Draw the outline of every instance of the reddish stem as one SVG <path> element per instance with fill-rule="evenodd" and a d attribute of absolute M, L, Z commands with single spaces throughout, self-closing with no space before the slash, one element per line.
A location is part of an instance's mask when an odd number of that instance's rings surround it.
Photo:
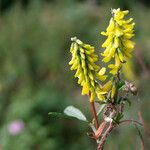
<path fill-rule="evenodd" d="M 136 124 L 134 124 L 136 129 L 137 129 L 138 133 L 140 137 L 141 143 L 141 150 L 145 150 L 144 140 L 142 134 L 138 128 Z"/>
<path fill-rule="evenodd" d="M 95 121 L 96 129 L 98 129 L 99 125 L 99 124 L 98 120 L 95 106 L 94 102 L 90 102 L 92 114 L 93 114 L 93 117 Z M 91 95 L 90 91 L 89 94 L 89 100 L 91 96 Z"/>
<path fill-rule="evenodd" d="M 144 126 L 139 122 L 131 119 L 128 119 L 120 121 L 120 125 L 122 123 L 135 123 L 139 125 Z"/>
<path fill-rule="evenodd" d="M 101 138 L 100 143 L 99 142 L 97 150 L 103 150 L 104 148 L 105 143 L 108 136 L 115 127 L 116 126 L 112 123 L 110 123 L 109 127 L 108 127 Z"/>

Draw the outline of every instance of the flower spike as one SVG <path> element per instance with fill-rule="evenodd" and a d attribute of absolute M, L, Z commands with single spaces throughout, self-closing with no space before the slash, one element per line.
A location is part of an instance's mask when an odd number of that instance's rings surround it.
<path fill-rule="evenodd" d="M 111 10 L 112 14 L 112 18 L 110 20 L 109 25 L 106 30 L 106 32 L 101 32 L 102 35 L 107 36 L 107 37 L 106 41 L 102 44 L 102 47 L 106 49 L 105 50 L 101 55 L 104 57 L 102 61 L 106 63 L 112 60 L 115 60 L 115 64 L 113 64 L 109 65 L 109 68 L 113 69 L 109 72 L 114 75 L 118 73 L 118 72 L 122 66 L 122 63 L 125 63 L 126 59 L 132 56 L 131 53 L 133 51 L 135 44 L 134 42 L 130 40 L 134 35 L 134 29 L 135 23 L 131 23 L 133 19 L 133 18 L 126 20 L 124 18 L 129 12 L 128 10 L 124 11 L 121 11 L 119 7 L 118 9 L 113 9 Z"/>
<path fill-rule="evenodd" d="M 82 90 L 82 95 L 89 94 L 90 91 L 91 95 L 91 101 L 95 101 L 94 100 L 98 92 L 96 92 L 100 87 L 98 84 L 97 80 L 103 81 L 105 80 L 107 76 L 105 75 L 106 69 L 104 67 L 100 69 L 100 67 L 94 63 L 98 60 L 98 56 L 94 53 L 95 51 L 93 46 L 84 43 L 75 37 L 74 37 L 70 39 L 73 43 L 71 45 L 70 51 L 72 54 L 72 58 L 70 62 L 69 61 L 69 65 L 71 65 L 71 70 L 76 70 L 76 72 L 74 76 L 78 78 L 78 84 L 79 84 L 83 87 Z"/>

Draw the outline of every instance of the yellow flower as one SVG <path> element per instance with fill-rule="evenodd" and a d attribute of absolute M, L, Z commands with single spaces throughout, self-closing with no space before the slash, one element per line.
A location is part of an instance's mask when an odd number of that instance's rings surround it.
<path fill-rule="evenodd" d="M 103 68 L 101 68 L 99 72 L 95 74 L 97 78 L 101 81 L 104 81 L 107 77 L 107 75 L 105 75 L 106 69 L 104 66 Z"/>
<path fill-rule="evenodd" d="M 108 82 L 103 85 L 102 90 L 105 92 L 107 92 L 111 89 L 112 85 L 112 81 L 110 79 Z"/>
<path fill-rule="evenodd" d="M 114 75 L 117 74 L 121 67 L 121 63 L 118 55 L 116 53 L 115 58 L 115 64 L 111 64 L 107 66 L 110 68 L 111 68 L 111 69 L 110 73 Z"/>
<path fill-rule="evenodd" d="M 90 91 L 88 83 L 84 83 L 82 90 L 82 95 L 89 94 L 89 90 Z"/>
<path fill-rule="evenodd" d="M 102 90 L 98 85 L 96 89 L 96 94 L 99 100 L 102 101 L 106 100 L 106 95 L 107 91 L 102 91 Z"/>
<path fill-rule="evenodd" d="M 70 39 L 74 42 L 71 45 L 70 51 L 72 55 L 72 58 L 70 62 L 69 61 L 69 65 L 71 65 L 71 70 L 76 70 L 76 72 L 74 76 L 78 78 L 78 84 L 79 84 L 83 87 L 82 90 L 82 95 L 88 94 L 91 93 L 90 101 L 94 101 L 96 94 L 95 90 L 98 89 L 97 82 L 96 80 L 104 81 L 105 80 L 107 76 L 105 75 L 104 75 L 106 71 L 106 67 L 105 69 L 104 67 L 100 69 L 101 68 L 94 63 L 98 60 L 98 56 L 93 52 L 95 52 L 94 47 L 84 43 L 75 37 Z"/>
<path fill-rule="evenodd" d="M 105 83 L 102 87 L 97 87 L 96 90 L 97 97 L 98 97 L 100 101 L 103 101 L 107 99 L 106 95 L 111 89 L 112 85 L 112 81 L 110 79 L 109 81 Z"/>
<path fill-rule="evenodd" d="M 135 44 L 134 42 L 130 40 L 134 35 L 134 33 L 133 35 L 135 23 L 131 23 L 131 20 L 132 22 L 133 18 L 126 20 L 124 18 L 129 12 L 128 10 L 124 11 L 121 11 L 119 7 L 118 9 L 113 9 L 112 12 L 112 17 L 110 20 L 109 25 L 106 30 L 106 32 L 101 32 L 102 35 L 107 36 L 107 37 L 106 41 L 102 44 L 102 47 L 106 49 L 104 51 L 101 55 L 104 57 L 102 61 L 106 63 L 112 60 L 115 60 L 115 64 L 114 64 L 109 65 L 109 68 L 113 69 L 109 72 L 115 75 L 118 73 L 118 72 L 121 67 L 121 65 L 123 62 L 124 64 L 126 59 L 132 56 L 131 53 L 133 51 Z"/>

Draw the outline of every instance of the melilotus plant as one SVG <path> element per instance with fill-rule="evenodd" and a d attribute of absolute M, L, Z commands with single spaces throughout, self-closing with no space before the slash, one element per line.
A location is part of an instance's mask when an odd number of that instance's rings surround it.
<path fill-rule="evenodd" d="M 124 109 L 126 104 L 131 104 L 131 101 L 129 99 L 130 94 L 135 96 L 137 93 L 137 88 L 130 82 L 124 79 L 124 75 L 122 69 L 123 65 L 132 57 L 132 52 L 134 49 L 135 43 L 131 39 L 134 35 L 134 29 L 135 23 L 133 22 L 133 18 L 125 19 L 125 17 L 129 12 L 128 10 L 124 11 L 117 9 L 111 9 L 111 14 L 112 16 L 109 22 L 109 24 L 105 32 L 101 32 L 102 35 L 106 37 L 106 39 L 102 46 L 104 49 L 103 53 L 99 53 L 102 57 L 102 62 L 107 67 L 104 67 L 98 63 L 96 64 L 99 58 L 95 51 L 94 47 L 90 45 L 83 42 L 75 37 L 71 38 L 72 43 L 70 50 L 72 58 L 69 64 L 71 66 L 71 70 L 75 70 L 74 78 L 78 78 L 78 83 L 82 88 L 82 95 L 88 95 L 89 102 L 91 107 L 93 118 L 89 121 L 82 112 L 73 106 L 69 106 L 64 110 L 64 114 L 69 116 L 78 118 L 80 120 L 87 122 L 91 129 L 91 132 L 88 132 L 88 136 L 96 141 L 98 150 L 104 149 L 104 145 L 107 138 L 111 131 L 119 125 L 126 123 L 133 123 L 138 131 L 143 142 L 142 137 L 137 125 L 141 125 L 140 123 L 131 119 L 124 119 Z M 98 106 L 99 104 L 101 108 L 97 111 L 95 107 L 96 102 Z M 100 114 L 102 118 L 100 123 L 99 120 Z M 145 148 L 142 141 L 142 148 Z"/>

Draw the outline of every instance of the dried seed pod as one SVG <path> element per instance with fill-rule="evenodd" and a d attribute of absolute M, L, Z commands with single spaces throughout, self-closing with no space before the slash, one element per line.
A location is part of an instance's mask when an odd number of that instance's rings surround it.
<path fill-rule="evenodd" d="M 138 90 L 137 89 L 134 84 L 131 83 L 130 86 L 130 90 L 133 95 L 137 95 Z"/>
<path fill-rule="evenodd" d="M 126 92 L 130 92 L 134 95 L 137 95 L 138 90 L 137 90 L 136 86 L 132 83 L 127 81 L 125 81 L 125 90 Z"/>

